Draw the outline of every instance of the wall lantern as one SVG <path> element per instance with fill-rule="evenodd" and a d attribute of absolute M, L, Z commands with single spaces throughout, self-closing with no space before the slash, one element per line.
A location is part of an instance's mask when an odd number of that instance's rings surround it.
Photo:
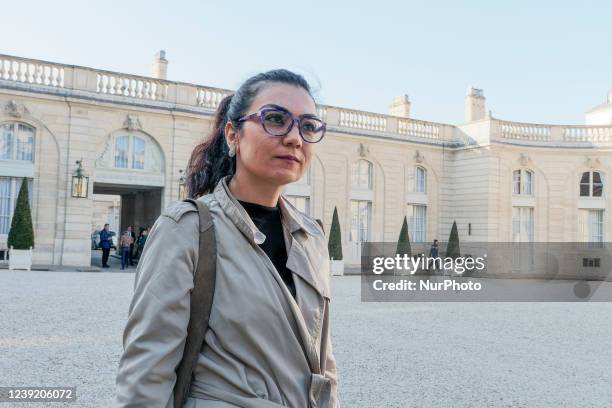
<path fill-rule="evenodd" d="M 87 198 L 88 194 L 88 187 L 89 177 L 85 173 L 82 167 L 82 159 L 75 162 L 78 166 L 72 177 L 72 197 L 77 198 Z"/>
<path fill-rule="evenodd" d="M 180 169 L 179 172 L 181 175 L 179 178 L 179 190 L 178 188 L 179 196 L 179 200 L 183 200 L 187 198 L 188 198 L 187 193 L 186 178 L 184 174 L 184 170 Z"/>

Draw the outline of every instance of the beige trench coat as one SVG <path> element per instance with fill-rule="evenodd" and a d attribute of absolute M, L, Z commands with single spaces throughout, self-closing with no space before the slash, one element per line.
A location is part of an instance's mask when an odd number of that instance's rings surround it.
<path fill-rule="evenodd" d="M 330 301 L 328 249 L 324 235 L 316 221 L 297 210 L 282 195 L 279 200 L 288 258 L 286 266 L 292 271 L 297 294 L 294 300 L 271 261 L 258 245 L 265 240 L 265 235 L 257 229 L 246 212 L 231 193 L 227 185 L 229 178 L 225 176 L 211 193 L 199 198 L 207 204 L 213 218 L 217 244 L 217 271 L 214 299 L 203 351 L 199 355 L 186 407 L 216 408 L 241 407 L 253 408 L 292 407 L 338 407 L 336 365 L 331 346 L 329 305 Z M 120 360 L 116 382 L 117 402 L 119 407 L 172 407 L 176 367 L 182 357 L 190 311 L 190 291 L 193 287 L 193 273 L 198 262 L 199 226 L 197 210 L 191 203 L 178 202 L 167 208 L 153 226 L 136 272 L 133 296 L 123 337 L 124 352 Z"/>

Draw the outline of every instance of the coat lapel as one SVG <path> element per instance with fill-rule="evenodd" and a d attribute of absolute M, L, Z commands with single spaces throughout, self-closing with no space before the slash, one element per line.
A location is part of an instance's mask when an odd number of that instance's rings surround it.
<path fill-rule="evenodd" d="M 321 369 L 319 355 L 320 331 L 324 313 L 325 297 L 329 299 L 329 292 L 319 273 L 315 272 L 322 260 L 321 254 L 315 249 L 313 235 L 320 234 L 317 226 L 312 225 L 312 221 L 306 218 L 281 195 L 279 202 L 284 236 L 288 257 L 286 265 L 293 273 L 296 285 L 297 299 L 293 298 L 273 264 L 266 255 L 266 265 L 281 289 L 290 306 L 298 331 L 304 352 L 313 373 L 320 374 Z M 219 182 L 215 189 L 214 194 L 224 211 L 252 245 L 264 256 L 263 249 L 256 247 L 265 240 L 265 235 L 258 230 L 246 212 L 231 193 L 226 182 L 228 175 Z"/>

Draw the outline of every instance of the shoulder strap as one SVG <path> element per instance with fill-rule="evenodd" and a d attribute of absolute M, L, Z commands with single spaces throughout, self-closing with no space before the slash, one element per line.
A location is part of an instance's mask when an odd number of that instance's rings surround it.
<path fill-rule="evenodd" d="M 199 240 L 199 253 L 197 266 L 194 276 L 194 287 L 191 294 L 190 309 L 190 319 L 188 324 L 186 341 L 182 359 L 176 370 L 177 379 L 174 388 L 174 408 L 181 408 L 187 398 L 192 378 L 193 369 L 204 342 L 204 336 L 207 329 L 214 294 L 216 266 L 216 245 L 213 220 L 206 204 L 200 200 L 186 199 L 184 201 L 193 203 L 197 207 L 199 214 L 200 235 Z"/>

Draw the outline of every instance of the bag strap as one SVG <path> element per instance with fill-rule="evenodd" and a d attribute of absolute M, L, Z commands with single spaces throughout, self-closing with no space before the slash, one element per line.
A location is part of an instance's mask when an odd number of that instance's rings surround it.
<path fill-rule="evenodd" d="M 174 408 L 182 408 L 189 392 L 193 371 L 204 342 L 204 336 L 207 329 L 214 295 L 216 267 L 216 245 L 213 221 L 207 205 L 200 200 L 186 199 L 182 201 L 193 203 L 197 207 L 199 215 L 200 234 L 199 241 L 199 253 L 197 266 L 194 276 L 194 287 L 191 293 L 190 308 L 190 319 L 188 324 L 186 341 L 182 359 L 176 370 L 177 379 L 174 388 Z"/>

